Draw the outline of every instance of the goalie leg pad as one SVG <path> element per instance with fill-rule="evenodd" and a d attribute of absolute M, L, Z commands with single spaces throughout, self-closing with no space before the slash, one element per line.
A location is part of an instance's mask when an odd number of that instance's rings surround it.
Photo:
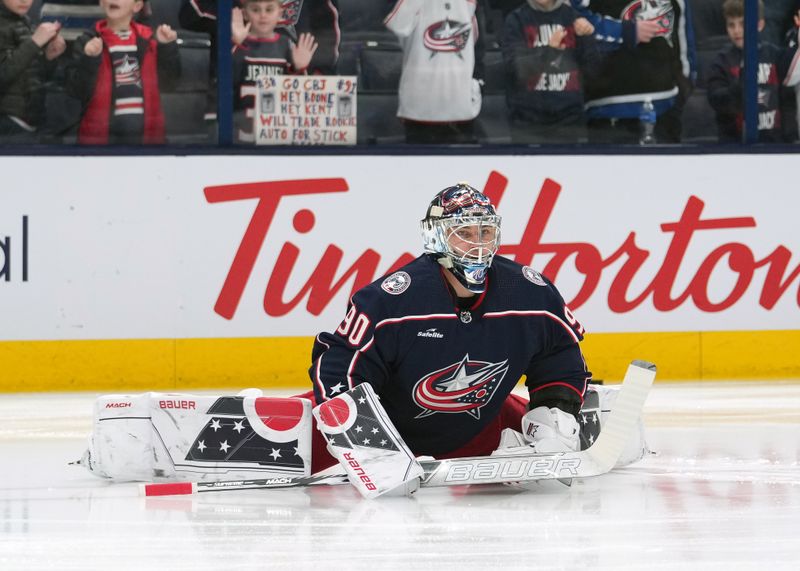
<path fill-rule="evenodd" d="M 311 403 L 307 399 L 260 397 L 260 391 L 248 390 L 236 396 L 200 396 L 181 394 L 147 393 L 139 395 L 109 395 L 98 398 L 94 406 L 94 424 L 88 447 L 79 463 L 98 476 L 124 481 L 182 478 L 193 481 L 213 481 L 234 478 L 260 478 L 285 475 L 310 476 L 311 438 Z"/>
<path fill-rule="evenodd" d="M 400 490 L 405 494 L 415 491 L 424 470 L 402 439 L 380 403 L 370 384 L 362 383 L 313 409 L 313 414 L 317 422 L 317 426 L 326 438 L 328 450 L 344 468 L 352 484 L 365 498 L 373 498 Z"/>

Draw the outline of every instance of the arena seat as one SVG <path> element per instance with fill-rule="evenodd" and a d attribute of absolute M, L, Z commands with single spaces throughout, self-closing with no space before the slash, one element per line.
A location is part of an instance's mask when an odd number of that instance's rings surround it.
<path fill-rule="evenodd" d="M 699 88 L 694 90 L 685 105 L 682 117 L 682 142 L 690 144 L 716 143 L 718 139 L 717 134 L 717 129 L 714 111 L 708 102 L 706 89 Z"/>
<path fill-rule="evenodd" d="M 718 35 L 713 38 L 708 38 L 702 47 L 698 47 L 696 51 L 696 57 L 697 79 L 696 86 L 700 88 L 706 88 L 711 65 L 716 57 L 718 53 L 726 49 L 729 44 L 726 36 L 724 39 Z"/>
<path fill-rule="evenodd" d="M 62 27 L 60 32 L 63 38 L 68 41 L 74 40 L 85 31 L 93 28 L 96 21 L 105 17 L 104 13 L 97 1 L 89 1 L 81 0 L 69 2 L 54 2 L 50 0 L 45 0 L 42 4 L 39 13 L 39 22 L 60 22 Z"/>
<path fill-rule="evenodd" d="M 484 94 L 501 94 L 505 93 L 505 65 L 502 56 L 501 50 L 487 50 L 484 55 L 483 63 L 484 65 Z"/>
<path fill-rule="evenodd" d="M 167 24 L 177 30 L 181 28 L 178 19 L 178 15 L 183 0 L 151 0 L 152 25 Z"/>
<path fill-rule="evenodd" d="M 74 140 L 81 115 L 81 102 L 67 94 L 62 87 L 52 84 L 48 86 L 45 96 L 46 118 L 42 130 L 43 141 L 57 144 Z"/>
<path fill-rule="evenodd" d="M 383 21 L 395 5 L 395 0 L 338 0 L 339 25 L 344 37 L 348 33 L 375 32 L 382 32 L 386 31 Z"/>
<path fill-rule="evenodd" d="M 403 53 L 398 47 L 384 44 L 371 43 L 361 47 L 358 57 L 359 91 L 397 92 L 402 71 Z"/>
<path fill-rule="evenodd" d="M 476 120 L 476 133 L 478 134 L 479 142 L 483 144 L 507 144 L 511 142 L 510 131 L 508 121 L 508 112 L 505 94 L 494 94 L 488 93 L 483 96 L 482 101 L 481 110 Z"/>
<path fill-rule="evenodd" d="M 340 75 L 358 75 L 358 57 L 363 42 L 359 40 L 352 41 L 343 39 L 339 47 L 339 58 L 337 62 L 337 73 Z"/>
<path fill-rule="evenodd" d="M 210 51 L 210 41 L 206 39 L 179 37 L 178 42 L 181 65 L 181 75 L 179 83 L 175 90 L 181 92 L 200 91 L 205 92 L 208 88 L 208 82 Z"/>
<path fill-rule="evenodd" d="M 172 144 L 211 144 L 217 142 L 210 140 L 208 126 L 203 119 L 206 108 L 206 91 L 196 92 L 182 92 L 162 93 L 161 99 L 165 120 L 166 133 L 168 142 Z"/>
<path fill-rule="evenodd" d="M 357 110 L 358 126 L 357 144 L 364 145 L 399 144 L 405 142 L 405 132 L 401 121 L 396 115 L 398 107 L 398 99 L 396 93 L 366 93 L 360 92 L 358 96 Z"/>
<path fill-rule="evenodd" d="M 688 0 L 691 13 L 693 28 L 698 49 L 703 47 L 708 38 L 721 35 L 726 37 L 726 26 L 722 11 L 722 5 L 724 0 Z"/>

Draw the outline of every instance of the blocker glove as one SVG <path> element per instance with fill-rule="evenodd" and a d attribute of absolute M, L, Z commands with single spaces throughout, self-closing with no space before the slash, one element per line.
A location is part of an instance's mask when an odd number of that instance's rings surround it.
<path fill-rule="evenodd" d="M 575 416 L 555 407 L 549 408 L 545 406 L 539 406 L 527 412 L 521 419 L 523 437 L 537 453 L 546 453 L 576 451 L 580 449 L 579 435 L 581 430 Z"/>

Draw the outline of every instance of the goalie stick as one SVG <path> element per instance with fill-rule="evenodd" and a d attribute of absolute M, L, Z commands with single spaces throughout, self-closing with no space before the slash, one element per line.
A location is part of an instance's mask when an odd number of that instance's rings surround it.
<path fill-rule="evenodd" d="M 421 487 L 518 482 L 567 478 L 582 478 L 600 475 L 611 470 L 622 452 L 640 416 L 645 400 L 655 378 L 656 366 L 649 362 L 637 360 L 630 363 L 614 406 L 595 443 L 584 451 L 537 454 L 513 454 L 426 461 L 420 462 L 425 471 L 421 481 Z M 325 484 L 332 485 L 347 483 L 347 477 L 343 474 L 318 475 L 306 477 L 281 477 L 253 480 L 188 483 L 158 483 L 141 485 L 141 493 L 146 496 L 174 495 L 210 491 L 252 489 L 271 489 Z"/>
<path fill-rule="evenodd" d="M 638 360 L 632 362 L 629 366 L 615 404 L 595 443 L 584 451 L 541 454 L 522 454 L 461 458 L 420 463 L 426 469 L 421 483 L 421 487 L 517 482 L 551 479 L 592 477 L 606 473 L 613 468 L 631 435 L 640 416 L 645 400 L 655 378 L 656 368 L 654 364 Z"/>
<path fill-rule="evenodd" d="M 181 495 L 208 492 L 230 490 L 265 489 L 301 487 L 323 484 L 327 485 L 348 484 L 348 476 L 339 472 L 334 474 L 324 474 L 301 477 L 282 476 L 260 479 L 219 481 L 215 482 L 175 482 L 144 484 L 140 484 L 140 494 L 147 497 Z"/>

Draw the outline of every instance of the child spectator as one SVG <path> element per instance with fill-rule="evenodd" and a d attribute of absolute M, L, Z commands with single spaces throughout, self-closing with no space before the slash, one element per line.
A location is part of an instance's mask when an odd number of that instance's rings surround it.
<path fill-rule="evenodd" d="M 78 142 L 82 144 L 162 144 L 166 141 L 164 122 L 160 99 L 160 88 L 177 81 L 180 71 L 176 32 L 165 23 L 155 30 L 134 21 L 134 17 L 143 7 L 143 0 L 99 0 L 106 18 L 97 22 L 93 33 L 85 33 L 76 40 L 74 48 L 74 60 L 67 73 L 67 90 L 83 103 L 83 112 L 78 133 Z"/>
<path fill-rule="evenodd" d="M 479 81 L 475 78 L 478 26 L 475 0 L 399 0 L 385 20 L 385 25 L 399 38 L 403 52 L 403 62 L 398 95 L 399 105 L 397 114 L 404 122 L 407 143 L 475 143 L 474 120 L 480 111 L 482 99 Z"/>
<path fill-rule="evenodd" d="M 299 43 L 299 33 L 309 33 L 318 41 L 319 46 L 310 65 L 310 72 L 314 74 L 335 75 L 339 54 L 340 33 L 339 26 L 338 0 L 282 0 L 279 27 L 287 33 L 290 39 Z M 182 0 L 179 16 L 179 22 L 184 29 L 208 34 L 211 42 L 209 69 L 209 94 L 205 120 L 210 123 L 216 122 L 217 105 L 217 0 Z M 234 7 L 238 7 L 243 3 L 239 0 L 233 0 Z"/>
<path fill-rule="evenodd" d="M 33 31 L 27 16 L 33 0 L 2 0 L 0 7 L 0 137 L 6 141 L 25 142 L 35 142 L 34 135 L 43 122 L 45 110 L 44 102 L 45 96 L 44 83 L 55 67 L 55 59 L 65 51 L 65 41 L 59 33 L 60 23 L 42 23 Z"/>
<path fill-rule="evenodd" d="M 589 143 L 640 144 L 640 117 L 650 102 L 657 116 L 655 127 L 655 140 L 660 143 L 679 143 L 681 138 L 683 108 L 691 93 L 696 73 L 694 68 L 695 52 L 690 3 L 683 0 L 571 0 L 573 7 L 593 24 L 595 38 L 608 52 L 598 73 L 586 78 L 585 89 Z"/>
<path fill-rule="evenodd" d="M 758 142 L 791 142 L 796 138 L 797 128 L 794 95 L 786 86 L 797 84 L 798 78 L 792 77 L 791 70 L 797 75 L 797 32 L 795 29 L 794 46 L 784 50 L 768 42 L 758 41 Z M 723 143 L 742 142 L 743 112 L 743 80 L 744 0 L 726 0 L 722 6 L 728 36 L 732 44 L 728 49 L 718 54 L 710 68 L 708 82 L 708 99 L 716 114 L 719 141 Z M 759 11 L 758 30 L 763 31 L 765 24 L 763 3 L 759 0 Z M 795 24 L 800 26 L 800 15 L 795 15 Z"/>
<path fill-rule="evenodd" d="M 290 73 L 305 73 L 318 46 L 311 34 L 303 33 L 299 35 L 297 43 L 292 42 L 287 35 L 275 31 L 281 19 L 281 0 L 241 0 L 244 9 L 234 8 L 232 16 L 232 39 L 234 43 L 233 62 L 234 102 L 238 141 L 244 143 L 254 143 L 253 122 L 256 90 L 259 77 L 267 75 L 282 75 Z"/>
<path fill-rule="evenodd" d="M 594 28 L 587 19 L 580 17 L 566 0 L 528 0 L 507 16 L 501 42 L 507 77 L 507 99 L 509 107 L 512 143 L 578 143 L 586 140 L 582 70 L 590 74 L 599 68 L 601 55 L 593 36 Z"/>
<path fill-rule="evenodd" d="M 791 49 L 797 49 L 800 42 L 800 33 L 797 28 L 800 28 L 800 22 L 798 19 L 800 16 L 800 0 L 796 0 L 794 5 L 795 9 L 795 14 L 793 19 L 795 27 L 787 32 L 787 46 Z M 800 109 L 800 81 L 794 83 L 793 78 L 787 78 L 787 85 L 795 84 L 794 85 L 796 104 L 796 109 Z M 800 70 L 795 69 L 790 69 L 789 74 L 796 73 L 800 73 Z M 798 128 L 800 131 L 800 113 L 796 113 L 798 120 Z"/>

